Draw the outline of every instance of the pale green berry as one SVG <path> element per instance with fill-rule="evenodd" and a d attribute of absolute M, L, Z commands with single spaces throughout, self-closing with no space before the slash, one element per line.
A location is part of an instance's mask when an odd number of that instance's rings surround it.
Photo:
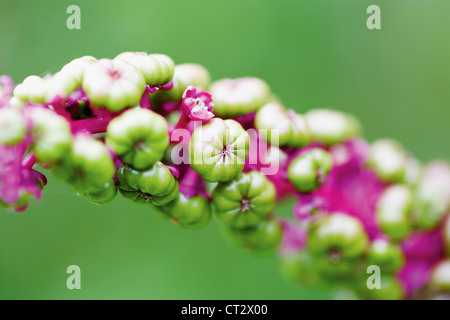
<path fill-rule="evenodd" d="M 255 126 L 266 141 L 276 146 L 301 147 L 305 146 L 309 141 L 310 137 L 305 118 L 291 110 L 286 110 L 280 103 L 274 102 L 270 102 L 264 106 L 256 113 L 255 122 Z"/>
<path fill-rule="evenodd" d="M 318 148 L 314 148 L 296 157 L 290 164 L 288 168 L 288 179 L 298 191 L 305 192 L 312 192 L 321 186 L 327 177 L 332 167 L 332 156 L 326 151 Z"/>
<path fill-rule="evenodd" d="M 425 166 L 415 189 L 414 196 L 414 219 L 416 226 L 422 229 L 431 229 L 437 226 L 444 217 L 450 210 L 450 165 L 444 161 L 433 161 Z"/>
<path fill-rule="evenodd" d="M 48 80 L 35 75 L 33 75 L 24 79 L 22 83 L 16 86 L 12 95 L 17 98 L 23 102 L 43 103 L 45 102 L 46 88 L 46 80 Z"/>
<path fill-rule="evenodd" d="M 407 156 L 403 147 L 397 141 L 386 139 L 381 139 L 374 142 L 371 146 L 369 166 L 373 168 L 378 177 L 385 182 L 400 182 L 404 181 L 407 162 Z"/>
<path fill-rule="evenodd" d="M 450 293 L 450 260 L 448 259 L 440 262 L 434 267 L 432 272 L 431 275 L 430 281 L 431 285 L 440 290 Z"/>
<path fill-rule="evenodd" d="M 412 191 L 405 185 L 393 185 L 386 188 L 378 201 L 376 209 L 376 217 L 382 231 L 394 241 L 399 241 L 405 238 L 412 230 L 411 215 L 413 199 Z"/>
<path fill-rule="evenodd" d="M 223 120 L 219 118 L 214 118 L 204 125 L 196 129 L 193 133 L 190 141 L 189 150 L 189 158 L 191 167 L 204 178 L 203 179 L 209 182 L 225 182 L 230 180 L 237 176 L 243 169 L 248 154 L 249 136 L 239 123 L 233 120 Z"/>
<path fill-rule="evenodd" d="M 190 84 L 202 91 L 206 91 L 209 87 L 211 82 L 211 78 L 209 73 L 207 69 L 200 65 L 191 63 L 188 63 L 175 66 L 173 78 L 173 87 L 169 90 L 159 90 L 152 95 L 152 101 L 154 101 L 158 104 L 159 102 L 166 101 L 181 101 L 183 93 Z"/>
<path fill-rule="evenodd" d="M 63 73 L 73 78 L 76 82 L 78 86 L 81 86 L 84 72 L 88 66 L 96 62 L 98 60 L 97 59 L 91 56 L 84 56 L 80 58 L 77 58 L 68 63 L 61 69 L 61 73 Z"/>
<path fill-rule="evenodd" d="M 333 110 L 325 109 L 316 109 L 310 111 L 305 114 L 306 121 L 311 134 L 312 140 L 323 143 L 327 145 L 331 145 L 339 143 L 354 137 L 358 136 L 361 130 L 361 126 L 356 118 L 349 114 Z"/>
<path fill-rule="evenodd" d="M 167 124 L 164 118 L 155 112 L 145 109 L 135 108 L 126 111 L 121 115 L 110 122 L 107 129 L 106 143 L 119 157 L 124 163 L 132 165 L 135 169 L 145 169 L 162 159 L 165 151 L 169 144 L 169 140 Z"/>
<path fill-rule="evenodd" d="M 125 52 L 118 55 L 114 60 L 123 60 L 133 65 L 140 71 L 148 85 L 153 87 L 163 85 L 168 83 L 172 80 L 174 72 L 174 63 L 171 58 L 166 55 L 162 54 L 148 54 L 144 52 Z"/>
<path fill-rule="evenodd" d="M 31 148 L 34 152 L 38 160 L 47 163 L 54 163 L 66 157 L 72 142 L 72 136 L 70 126 L 67 120 L 48 109 L 40 108 L 32 108 L 29 112 L 33 125 L 31 130 L 33 139 L 33 143 Z"/>
<path fill-rule="evenodd" d="M 269 87 L 262 79 L 251 77 L 244 77 L 246 78 L 230 79 L 224 79 L 216 81 L 211 85 L 210 90 L 215 105 L 214 112 L 217 116 L 225 118 L 246 114 L 257 111 L 271 99 L 271 92 Z"/>
<path fill-rule="evenodd" d="M 0 144 L 7 145 L 7 146 L 14 145 L 22 141 L 25 136 L 27 132 L 27 128 L 21 112 L 19 109 L 10 107 L 0 108 Z"/>
<path fill-rule="evenodd" d="M 89 98 L 91 103 L 98 107 L 103 107 L 115 112 L 120 111 L 129 106 L 135 106 L 139 103 L 145 88 L 145 80 L 141 73 L 132 65 L 121 59 L 110 60 L 108 59 L 102 59 L 89 65 L 86 69 L 83 76 L 82 88 Z"/>

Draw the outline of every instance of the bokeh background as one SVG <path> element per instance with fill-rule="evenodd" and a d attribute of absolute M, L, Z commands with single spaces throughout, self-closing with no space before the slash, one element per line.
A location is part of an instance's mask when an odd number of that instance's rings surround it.
<path fill-rule="evenodd" d="M 450 18 L 450 0 L 369 0 L 250 0 L 78 1 L 48 1 L 0 0 L 0 74 L 10 74 L 18 83 L 31 74 L 43 75 L 47 72 L 55 72 L 71 59 L 85 55 L 111 58 L 123 51 L 143 51 L 169 54 L 176 63 L 195 62 L 206 65 L 215 80 L 222 77 L 257 76 L 265 79 L 287 106 L 302 112 L 312 108 L 331 107 L 353 113 L 361 120 L 368 141 L 381 137 L 397 138 L 423 162 L 437 157 L 450 159 Z M 227 245 L 215 220 L 207 228 L 196 231 L 183 230 L 155 216 L 149 208 L 137 206 L 119 197 L 111 204 L 99 208 L 74 195 L 71 188 L 50 178 L 41 203 L 32 203 L 28 211 L 22 214 L 0 212 L 0 299 L 303 299 L 330 298 L 330 293 L 312 291 L 287 282 L 279 275 L 276 257 L 263 258 L 252 256 Z M 66 289 L 66 267 L 72 264 L 80 265 L 82 290 Z M 366 9 L 371 3 L 381 6 L 382 30 L 368 30 Z M 71 3 L 81 7 L 81 30 L 68 30 L 66 9 Z M 292 201 L 281 205 L 276 212 L 288 216 Z"/>

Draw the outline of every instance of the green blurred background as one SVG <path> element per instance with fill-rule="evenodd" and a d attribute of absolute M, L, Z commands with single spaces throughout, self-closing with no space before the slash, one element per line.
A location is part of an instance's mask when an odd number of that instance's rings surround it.
<path fill-rule="evenodd" d="M 0 74 L 10 74 L 18 83 L 28 75 L 54 72 L 73 58 L 85 55 L 111 58 L 123 51 L 141 51 L 167 53 L 176 63 L 196 62 L 207 66 L 214 79 L 252 75 L 265 79 L 287 106 L 302 112 L 315 107 L 330 107 L 354 113 L 361 120 L 368 140 L 383 137 L 398 138 L 418 159 L 450 158 L 450 36 L 450 0 L 398 0 L 394 1 L 362 0 L 251 0 L 77 1 L 0 1 Z M 0 298 L 55 299 L 122 299 L 301 299 L 330 298 L 329 293 L 315 292 L 289 283 L 279 274 L 276 258 L 257 258 L 233 248 L 225 242 L 215 220 L 203 230 L 186 231 L 156 217 L 148 208 L 136 206 L 119 197 L 113 203 L 103 207 L 97 207 L 78 197 L 68 187 L 50 178 L 41 203 L 33 203 L 24 214 L 0 213 Z M 80 265 L 82 290 L 66 289 L 66 267 L 72 264 Z M 366 9 L 371 3 L 381 6 L 382 30 L 368 30 Z M 81 7 L 81 30 L 68 30 L 66 9 L 71 3 Z M 292 201 L 279 208 L 279 213 L 288 214 Z"/>

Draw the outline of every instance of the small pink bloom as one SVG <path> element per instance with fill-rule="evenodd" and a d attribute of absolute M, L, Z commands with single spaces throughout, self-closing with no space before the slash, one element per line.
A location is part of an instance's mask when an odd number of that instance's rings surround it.
<path fill-rule="evenodd" d="M 215 116 L 212 112 L 214 105 L 212 101 L 211 94 L 205 91 L 201 91 L 197 88 L 193 86 L 188 86 L 183 94 L 182 99 L 182 109 L 184 114 L 190 118 L 188 119 L 194 120 L 201 121 L 205 122 L 211 120 Z"/>

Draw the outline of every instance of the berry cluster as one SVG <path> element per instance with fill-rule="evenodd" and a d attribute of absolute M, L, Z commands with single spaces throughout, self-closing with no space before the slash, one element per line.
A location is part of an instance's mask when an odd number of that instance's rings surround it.
<path fill-rule="evenodd" d="M 8 76 L 0 76 L 0 206 L 23 212 L 32 197 L 39 199 L 47 180 L 38 168 L 50 169 L 56 178 L 70 185 L 77 194 L 99 205 L 110 203 L 118 193 L 133 202 L 146 205 L 163 218 L 171 220 L 183 228 L 199 228 L 207 224 L 213 215 L 220 223 L 227 238 L 236 246 L 260 254 L 279 254 L 283 272 L 294 281 L 310 287 L 332 287 L 349 289 L 358 298 L 392 299 L 409 298 L 449 298 L 450 291 L 450 165 L 442 160 L 422 165 L 397 142 L 385 138 L 369 144 L 360 138 L 360 124 L 352 115 L 326 109 L 312 110 L 302 114 L 286 109 L 263 80 L 256 78 L 223 79 L 211 83 L 209 72 L 199 64 L 176 64 L 167 55 L 125 51 L 113 59 L 97 59 L 87 56 L 73 60 L 55 74 L 43 77 L 31 76 L 15 87 Z M 294 221 L 275 216 L 275 204 L 287 197 L 295 197 Z M 380 272 L 381 289 L 368 289 L 368 266 L 376 266 Z"/>

